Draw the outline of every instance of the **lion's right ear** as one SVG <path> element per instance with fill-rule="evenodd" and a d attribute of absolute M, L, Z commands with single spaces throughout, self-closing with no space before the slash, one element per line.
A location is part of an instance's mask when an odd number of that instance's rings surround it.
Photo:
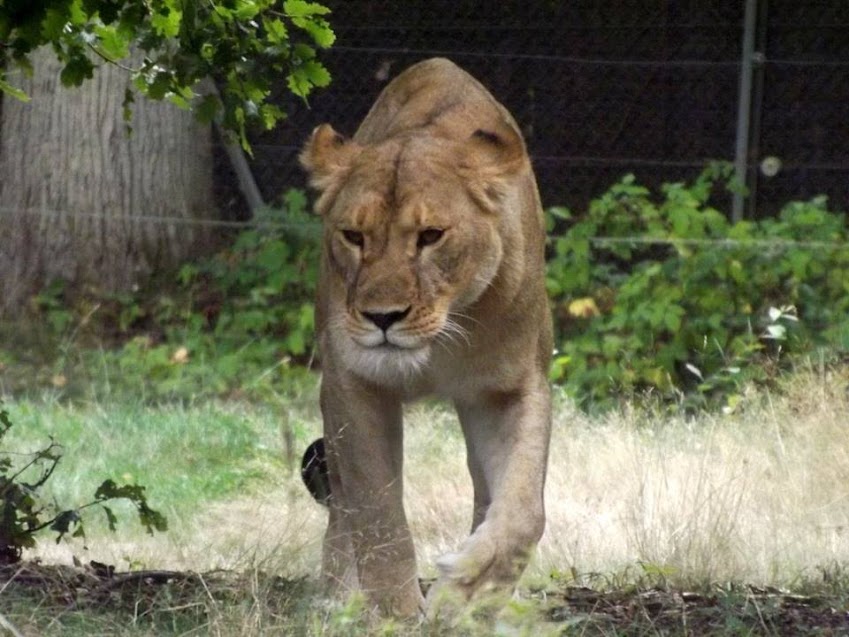
<path fill-rule="evenodd" d="M 526 148 L 520 134 L 507 120 L 502 119 L 491 123 L 489 127 L 475 130 L 466 143 L 459 164 L 460 174 L 465 176 L 472 195 L 482 206 L 493 211 L 498 210 L 503 199 L 515 177 L 528 167 Z"/>
<path fill-rule="evenodd" d="M 338 191 L 347 175 L 355 157 L 360 153 L 361 147 L 351 140 L 347 140 L 333 129 L 330 124 L 322 124 L 315 129 L 299 156 L 300 162 L 309 175 L 310 185 L 322 194 L 316 204 L 316 209 L 319 214 L 323 214 L 332 199 Z"/>

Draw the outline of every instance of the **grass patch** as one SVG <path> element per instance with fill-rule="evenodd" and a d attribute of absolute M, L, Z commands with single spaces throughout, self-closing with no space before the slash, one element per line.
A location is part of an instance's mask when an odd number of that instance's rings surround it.
<path fill-rule="evenodd" d="M 54 544 L 47 530 L 37 550 L 26 552 L 27 557 L 69 563 L 74 555 L 123 567 L 232 568 L 258 556 L 245 544 L 245 538 L 263 534 L 270 552 L 273 535 L 279 545 L 290 541 L 284 539 L 287 524 L 275 524 L 280 533 L 269 533 L 274 518 L 297 496 L 305 512 L 316 514 L 300 489 L 296 470 L 300 452 L 317 434 L 318 421 L 313 414 L 316 405 L 291 406 L 287 411 L 243 402 L 210 401 L 193 404 L 144 405 L 140 403 L 67 404 L 54 401 L 15 400 L 6 403 L 15 426 L 5 440 L 11 452 L 27 453 L 51 437 L 63 445 L 64 454 L 51 480 L 43 488 L 45 498 L 69 507 L 87 500 L 105 477 L 145 486 L 150 504 L 167 516 L 172 530 L 163 536 L 149 537 L 133 523 L 133 509 L 118 502 L 113 508 L 122 521 L 119 535 L 109 534 L 104 517 L 93 511 L 86 522 L 87 539 Z M 269 513 L 260 515 L 258 507 Z"/>
<path fill-rule="evenodd" d="M 119 475 L 124 481 L 144 483 L 157 499 L 176 509 L 191 509 L 199 503 L 223 498 L 235 492 L 254 486 L 274 468 L 281 469 L 283 458 L 280 454 L 281 428 L 263 410 L 242 406 L 204 403 L 195 406 L 169 405 L 151 407 L 128 404 L 85 406 L 63 405 L 58 403 L 42 404 L 27 401 L 10 404 L 10 415 L 17 425 L 10 435 L 9 444 L 21 451 L 26 451 L 50 436 L 61 443 L 65 451 L 61 468 L 62 478 L 54 481 L 53 494 L 58 500 L 79 499 L 96 488 L 97 476 Z"/>

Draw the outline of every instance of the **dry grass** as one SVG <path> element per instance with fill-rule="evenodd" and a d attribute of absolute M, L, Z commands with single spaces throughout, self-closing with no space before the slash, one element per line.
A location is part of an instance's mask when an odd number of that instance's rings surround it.
<path fill-rule="evenodd" d="M 689 417 L 631 412 L 590 419 L 565 401 L 557 401 L 547 491 L 548 525 L 531 573 L 545 576 L 552 572 L 620 574 L 639 565 L 679 582 L 734 580 L 785 586 L 835 564 L 849 564 L 849 408 L 844 379 L 807 375 L 797 375 L 783 396 L 752 398 L 739 414 Z M 191 519 L 171 518 L 173 530 L 167 536 L 131 538 L 123 543 L 92 541 L 91 558 L 120 564 L 129 559 L 149 567 L 201 570 L 263 566 L 289 576 L 314 574 L 318 567 L 325 512 L 308 498 L 295 471 L 272 478 L 277 482 L 261 495 L 254 494 L 215 505 Z M 408 512 L 416 537 L 423 574 L 432 576 L 435 556 L 456 546 L 469 530 L 472 488 L 466 471 L 462 441 L 452 412 L 426 403 L 408 410 L 406 483 Z M 75 548 L 44 542 L 39 556 L 64 561 Z M 308 423 L 309 435 L 318 435 L 318 421 Z"/>
<path fill-rule="evenodd" d="M 574 568 L 581 572 L 615 573 L 641 562 L 681 583 L 734 580 L 787 586 L 814 574 L 817 568 L 849 563 L 849 411 L 845 379 L 799 375 L 781 398 L 753 400 L 738 415 L 701 417 L 694 419 L 627 414 L 593 422 L 567 408 L 557 410 L 548 495 L 550 523 L 540 553 L 539 566 L 544 570 Z"/>

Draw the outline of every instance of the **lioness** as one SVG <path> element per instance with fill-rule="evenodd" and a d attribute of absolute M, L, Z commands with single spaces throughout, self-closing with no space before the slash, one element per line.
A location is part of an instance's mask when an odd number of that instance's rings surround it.
<path fill-rule="evenodd" d="M 323 372 L 320 398 L 330 486 L 329 524 L 324 541 L 323 574 L 331 586 L 360 588 L 378 610 L 406 617 L 425 608 L 417 577 L 414 548 L 404 511 L 402 483 L 402 403 L 429 395 L 441 396 L 454 402 L 463 431 L 474 490 L 472 534 L 457 551 L 438 560 L 440 577 L 428 597 L 438 599 L 446 590 L 465 600 L 484 590 L 512 588 L 544 529 L 543 491 L 550 433 L 550 392 L 546 378 L 552 349 L 552 327 L 544 284 L 544 222 L 533 172 L 516 122 L 479 82 L 446 59 L 431 59 L 410 67 L 385 88 L 352 139 L 347 141 L 326 123 L 317 128 L 299 157 L 319 195 L 314 206 L 324 225 L 316 319 Z"/>

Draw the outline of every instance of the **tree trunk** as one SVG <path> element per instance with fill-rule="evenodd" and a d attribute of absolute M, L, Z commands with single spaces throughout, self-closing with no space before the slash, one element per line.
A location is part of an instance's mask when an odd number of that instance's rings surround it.
<path fill-rule="evenodd" d="M 55 278 L 65 280 L 72 288 L 106 292 L 124 291 L 144 282 L 152 273 L 191 257 L 207 244 L 208 230 L 190 223 L 193 219 L 214 217 L 210 128 L 197 124 L 191 115 L 170 104 L 139 99 L 133 107 L 132 134 L 128 137 L 122 111 L 123 94 L 129 78 L 126 72 L 106 64 L 95 70 L 95 78 L 74 89 L 64 89 L 59 81 L 59 65 L 50 49 L 42 49 L 33 56 L 34 75 L 23 87 L 32 100 L 25 104 L 10 98 L 4 99 L 0 129 L 0 317 L 18 314 L 32 295 Z"/>

